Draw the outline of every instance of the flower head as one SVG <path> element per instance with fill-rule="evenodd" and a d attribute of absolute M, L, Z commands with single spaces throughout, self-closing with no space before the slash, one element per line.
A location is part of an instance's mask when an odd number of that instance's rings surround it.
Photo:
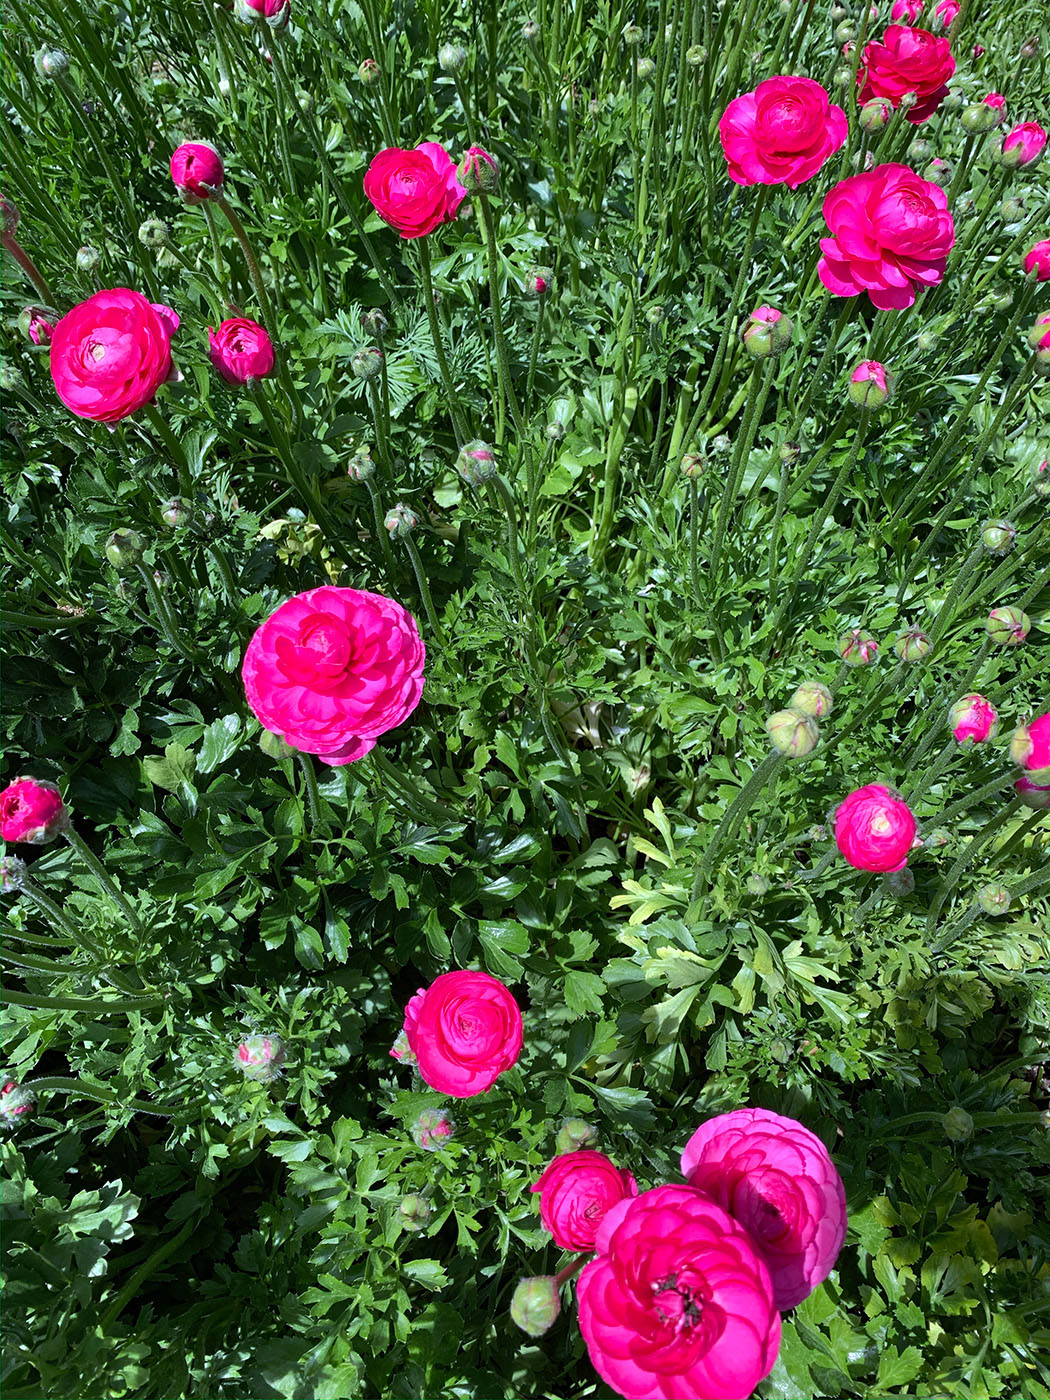
<path fill-rule="evenodd" d="M 604 1216 L 620 1200 L 637 1195 L 637 1184 L 629 1170 L 619 1168 L 601 1152 L 585 1149 L 556 1156 L 531 1188 L 532 1192 L 540 1194 L 541 1221 L 561 1249 L 587 1253 L 594 1249 L 597 1231 Z"/>
<path fill-rule="evenodd" d="M 263 326 L 247 318 L 239 317 L 221 322 L 217 330 L 208 329 L 210 358 L 213 365 L 224 379 L 231 384 L 244 384 L 250 379 L 264 378 L 273 370 L 275 357 L 273 345 L 269 335 Z"/>
<path fill-rule="evenodd" d="M 779 76 L 764 80 L 756 89 L 731 100 L 720 120 L 719 131 L 731 179 L 740 185 L 783 184 L 792 189 L 813 177 L 845 141 L 849 128 L 844 110 L 830 102 L 827 91 L 810 78 Z"/>
<path fill-rule="evenodd" d="M 878 361 L 863 361 L 856 366 L 851 375 L 848 392 L 851 401 L 858 407 L 877 410 L 885 405 L 892 396 L 895 381 L 893 375 Z"/>
<path fill-rule="evenodd" d="M 1011 758 L 1038 784 L 1050 782 L 1050 711 L 1016 728 L 1010 744 Z"/>
<path fill-rule="evenodd" d="M 210 197 L 214 191 L 221 193 L 224 182 L 224 167 L 222 159 L 217 150 L 208 143 L 190 142 L 179 146 L 172 155 L 170 163 L 171 177 L 184 203 L 191 204 L 199 203 Z"/>
<path fill-rule="evenodd" d="M 28 777 L 17 778 L 0 793 L 0 836 L 5 842 L 38 845 L 47 844 L 68 828 L 70 819 L 58 787 L 53 783 Z"/>
<path fill-rule="evenodd" d="M 1034 274 L 1036 280 L 1040 282 L 1050 280 L 1050 238 L 1035 243 L 1025 256 L 1023 266 L 1027 274 Z"/>
<path fill-rule="evenodd" d="M 937 110 L 947 93 L 947 83 L 956 69 L 947 39 L 942 39 L 923 29 L 891 24 L 880 40 L 872 40 L 864 48 L 858 78 L 860 85 L 858 100 L 863 103 L 874 97 L 884 97 L 896 108 L 904 104 L 906 119 L 913 124 L 923 123 Z M 909 96 L 915 99 L 909 103 L 903 99 Z"/>
<path fill-rule="evenodd" d="M 949 712 L 948 721 L 954 739 L 961 745 L 969 743 L 980 744 L 994 738 L 998 727 L 998 716 L 995 707 L 980 694 L 972 693 L 963 697 L 952 706 Z"/>
<path fill-rule="evenodd" d="M 108 423 L 122 419 L 151 403 L 158 388 L 172 374 L 171 339 L 179 324 L 179 316 L 169 307 L 148 302 L 140 293 L 125 287 L 99 291 L 73 308 L 54 328 L 50 346 L 50 369 L 59 399 L 77 416 Z"/>
<path fill-rule="evenodd" d="M 434 1089 L 458 1098 L 472 1097 L 491 1088 L 500 1074 L 517 1062 L 523 1043 L 522 1013 L 509 989 L 497 979 L 481 971 L 455 971 L 440 975 L 428 988 L 417 993 L 407 1007 L 403 1030 L 424 1082 Z"/>
<path fill-rule="evenodd" d="M 882 873 L 903 869 L 916 837 L 916 821 L 909 808 L 899 796 L 883 785 L 871 784 L 852 791 L 835 812 L 835 841 L 841 853 L 848 863 L 859 869 Z"/>
<path fill-rule="evenodd" d="M 457 179 L 455 161 L 438 143 L 426 142 L 414 149 L 386 148 L 374 157 L 364 177 L 364 192 L 382 219 L 398 231 L 402 238 L 418 238 L 430 233 L 442 223 L 453 219 L 467 191 Z"/>

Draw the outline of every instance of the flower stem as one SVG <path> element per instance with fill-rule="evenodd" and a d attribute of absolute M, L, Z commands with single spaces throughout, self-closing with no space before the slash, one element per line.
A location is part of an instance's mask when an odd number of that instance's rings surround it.
<path fill-rule="evenodd" d="M 525 433 L 513 385 L 504 335 L 499 274 L 499 261 L 493 217 L 487 194 L 483 191 L 477 191 L 476 202 L 480 212 L 485 234 L 491 312 L 497 359 L 497 371 L 501 400 L 507 405 L 517 431 L 523 439 Z M 501 442 L 501 433 L 497 431 L 496 440 L 498 446 Z M 502 410 L 498 420 L 502 424 Z"/>
<path fill-rule="evenodd" d="M 429 249 L 425 236 L 417 240 L 424 299 L 433 345 L 458 447 L 467 439 L 460 420 L 458 404 L 446 355 L 435 302 Z"/>
<path fill-rule="evenodd" d="M 129 903 L 104 866 L 73 826 L 68 826 L 62 834 L 105 892 L 111 897 L 137 934 L 144 935 L 145 931 L 141 919 Z"/>
<path fill-rule="evenodd" d="M 164 444 L 176 467 L 178 474 L 180 492 L 185 496 L 192 497 L 193 491 L 193 483 L 185 450 L 178 441 L 166 420 L 157 407 L 152 401 L 144 405 L 143 412 Z"/>
<path fill-rule="evenodd" d="M 319 834 L 327 833 L 328 827 L 322 816 L 316 777 L 313 764 L 313 756 L 300 750 L 296 750 L 296 758 L 303 774 L 303 783 L 312 831 Z"/>
<path fill-rule="evenodd" d="M 415 544 L 410 534 L 404 534 L 402 540 L 410 560 L 430 626 L 442 650 L 448 652 L 447 638 L 436 613 L 422 561 Z"/>
<path fill-rule="evenodd" d="M 49 285 L 40 273 L 32 259 L 21 246 L 12 234 L 3 234 L 2 239 L 2 246 L 13 257 L 44 302 L 49 307 L 54 307 L 54 302 Z"/>
<path fill-rule="evenodd" d="M 774 776 L 786 756 L 776 750 L 772 750 L 754 771 L 751 777 L 737 795 L 724 815 L 710 842 L 707 855 L 703 861 L 700 879 L 706 880 L 711 869 L 720 856 L 724 845 L 730 840 L 737 826 L 766 785 Z M 694 899 L 698 892 L 694 887 Z"/>
<path fill-rule="evenodd" d="M 965 870 L 976 858 L 987 843 L 999 830 L 1016 816 L 1022 807 L 1020 799 L 1015 797 L 1009 804 L 992 818 L 981 831 L 974 835 L 965 851 L 957 859 L 939 888 L 930 908 L 927 920 L 927 937 L 931 936 L 935 931 L 939 914 L 947 899 L 958 883 Z M 1036 817 L 1043 815 L 1037 812 Z"/>
<path fill-rule="evenodd" d="M 117 1105 L 157 1116 L 170 1116 L 170 1114 L 160 1110 L 150 1103 L 134 1099 L 124 1099 L 114 1090 L 94 1085 L 86 1085 L 76 1078 L 48 1077 L 38 1078 L 28 1081 L 28 1085 L 35 1093 L 48 1092 L 56 1092 L 93 1100 L 100 1103 Z"/>

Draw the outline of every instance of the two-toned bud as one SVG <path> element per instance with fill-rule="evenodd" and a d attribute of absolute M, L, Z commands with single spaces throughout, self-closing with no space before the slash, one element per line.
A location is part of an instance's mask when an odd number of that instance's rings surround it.
<path fill-rule="evenodd" d="M 1050 783 L 1050 713 L 1046 713 L 1029 722 L 1017 726 L 1011 739 L 1010 750 L 1011 759 L 1037 784 Z"/>
<path fill-rule="evenodd" d="M 776 308 L 762 304 L 750 314 L 743 330 L 742 337 L 745 350 L 754 358 L 765 358 L 782 354 L 792 342 L 793 322 Z"/>
<path fill-rule="evenodd" d="M 36 1106 L 36 1095 L 31 1089 L 12 1080 L 5 1080 L 0 1086 L 0 1122 L 5 1127 L 12 1128 L 21 1121 L 31 1116 Z"/>
<path fill-rule="evenodd" d="M 981 540 L 983 547 L 991 554 L 997 556 L 1003 556 L 1007 554 L 1013 549 L 1017 535 L 1017 529 L 1012 523 L 1004 519 L 989 519 L 982 525 Z"/>
<path fill-rule="evenodd" d="M 426 1228 L 432 1216 L 432 1208 L 429 1202 L 424 1196 L 417 1194 L 410 1194 L 403 1197 L 398 1207 L 398 1218 L 403 1227 L 407 1230 L 417 1232 Z"/>
<path fill-rule="evenodd" d="M 26 306 L 19 315 L 18 327 L 21 333 L 36 346 L 44 345 L 49 343 L 53 335 L 55 322 L 59 317 L 49 309 L 36 306 Z"/>
<path fill-rule="evenodd" d="M 443 72 L 456 73 L 463 69 L 467 62 L 468 56 L 467 50 L 458 44 L 446 43 L 439 48 L 437 56 L 439 66 Z"/>
<path fill-rule="evenodd" d="M 1024 642 L 1031 628 L 1031 620 L 1023 610 L 1015 607 L 1002 607 L 991 610 L 986 621 L 986 632 L 990 640 L 998 645 L 1009 646 L 1018 645 Z"/>
<path fill-rule="evenodd" d="M 923 171 L 923 178 L 939 187 L 947 189 L 950 185 L 954 176 L 954 166 L 948 161 L 940 157 L 934 157 L 925 167 Z"/>
<path fill-rule="evenodd" d="M 1001 124 L 1004 118 L 1004 110 L 986 99 L 981 102 L 968 105 L 963 111 L 960 119 L 964 129 L 973 134 L 983 134 L 992 131 Z M 996 93 L 989 96 L 998 96 Z"/>
<path fill-rule="evenodd" d="M 172 529 L 178 529 L 189 525 L 194 517 L 194 510 L 193 503 L 185 497 L 175 496 L 164 502 L 160 510 L 161 520 Z"/>
<path fill-rule="evenodd" d="M 418 525 L 418 517 L 405 503 L 398 503 L 387 512 L 383 522 L 384 527 L 391 539 L 399 539 L 406 538 Z"/>
<path fill-rule="evenodd" d="M 793 709 L 785 709 L 770 716 L 766 722 L 766 730 L 775 749 L 784 756 L 795 758 L 805 757 L 813 751 L 819 739 L 819 728 L 813 716 Z"/>
<path fill-rule="evenodd" d="M 993 882 L 982 886 L 977 893 L 977 903 L 982 912 L 992 917 L 1000 916 L 1008 912 L 1011 904 L 1011 896 L 1009 890 L 1000 883 Z"/>
<path fill-rule="evenodd" d="M 245 1077 L 261 1083 L 268 1083 L 280 1076 L 286 1057 L 283 1041 L 275 1035 L 253 1034 L 240 1041 L 234 1051 L 234 1064 L 244 1073 Z"/>
<path fill-rule="evenodd" d="M 683 476 L 691 480 L 701 477 L 705 472 L 707 465 L 707 459 L 700 452 L 689 452 L 683 455 L 680 464 L 680 471 Z"/>
<path fill-rule="evenodd" d="M 551 289 L 553 274 L 551 269 L 547 267 L 535 267 L 526 274 L 524 285 L 526 291 L 531 295 L 541 297 L 546 295 Z"/>
<path fill-rule="evenodd" d="M 478 486 L 494 478 L 497 473 L 498 467 L 495 451 L 490 445 L 480 440 L 474 440 L 464 445 L 460 450 L 456 460 L 456 470 L 469 485 Z"/>
<path fill-rule="evenodd" d="M 69 68 L 69 57 L 63 50 L 49 47 L 45 45 L 34 54 L 34 66 L 39 76 L 51 80 L 60 79 L 65 76 Z"/>
<path fill-rule="evenodd" d="M 594 1147 L 599 1139 L 597 1129 L 591 1124 L 579 1118 L 567 1118 L 562 1122 L 555 1140 L 555 1155 L 563 1155 L 573 1152 Z"/>
<path fill-rule="evenodd" d="M 895 653 L 900 661 L 907 664 L 911 664 L 922 660 L 928 655 L 931 648 L 931 641 L 928 635 L 919 628 L 911 628 L 900 634 L 897 638 L 894 645 Z"/>
<path fill-rule="evenodd" d="M 837 640 L 837 650 L 840 657 L 847 665 L 857 667 L 873 664 L 877 658 L 879 645 L 877 639 L 869 632 L 861 628 L 852 628 L 841 634 Z"/>
<path fill-rule="evenodd" d="M 82 274 L 89 275 L 96 271 L 102 258 L 98 249 L 89 245 L 83 245 L 77 252 L 75 260 L 77 270 Z"/>
<path fill-rule="evenodd" d="M 418 1116 L 411 1128 L 411 1136 L 415 1144 L 423 1150 L 433 1152 L 444 1146 L 455 1133 L 455 1124 L 442 1109 L 426 1109 Z"/>
<path fill-rule="evenodd" d="M 885 98 L 875 97 L 863 103 L 858 112 L 858 121 L 862 129 L 868 132 L 880 131 L 888 125 L 892 118 L 894 109 L 892 104 Z"/>
<path fill-rule="evenodd" d="M 480 192 L 487 193 L 497 189 L 499 182 L 499 166 L 495 157 L 479 146 L 471 145 L 461 158 L 457 171 L 457 180 L 468 192 L 475 193 Z"/>
<path fill-rule="evenodd" d="M 1028 343 L 1034 353 L 1036 368 L 1039 373 L 1045 375 L 1050 374 L 1050 312 L 1045 312 L 1037 318 L 1034 324 L 1030 329 L 1027 337 Z"/>
<path fill-rule="evenodd" d="M 369 308 L 362 313 L 361 321 L 363 327 L 368 334 L 377 338 L 381 339 L 389 329 L 389 320 L 382 310 L 378 308 Z"/>
<path fill-rule="evenodd" d="M 366 445 L 357 448 L 348 462 L 347 471 L 349 478 L 356 482 L 363 482 L 371 479 L 375 472 L 375 465 L 371 455 L 370 448 Z"/>
<path fill-rule="evenodd" d="M 851 375 L 848 390 L 850 401 L 859 408 L 871 411 L 879 410 L 890 401 L 893 393 L 894 377 L 884 365 L 876 361 L 863 361 L 855 367 Z"/>
<path fill-rule="evenodd" d="M 363 59 L 358 68 L 358 78 L 365 86 L 372 86 L 380 80 L 381 74 L 378 61 L 371 57 Z"/>
<path fill-rule="evenodd" d="M 105 544 L 105 557 L 119 572 L 132 569 L 141 562 L 147 543 L 143 535 L 137 531 L 129 528 L 122 528 L 112 532 L 108 537 Z"/>
<path fill-rule="evenodd" d="M 558 1285 L 555 1276 L 537 1276 L 520 1280 L 512 1296 L 510 1314 L 514 1323 L 531 1337 L 538 1338 L 547 1332 L 559 1316 L 561 1309 Z"/>
<path fill-rule="evenodd" d="M 984 697 L 976 692 L 963 697 L 953 704 L 948 713 L 948 725 L 956 742 L 964 746 L 968 743 L 981 744 L 994 738 L 998 729 L 998 715 L 994 706 Z"/>
<path fill-rule="evenodd" d="M 834 703 L 832 693 L 828 687 L 817 681 L 806 681 L 799 686 L 789 702 L 789 709 L 820 719 L 832 713 Z"/>
<path fill-rule="evenodd" d="M 351 370 L 356 378 L 366 381 L 370 380 L 379 375 L 382 369 L 384 357 L 383 352 L 378 346 L 368 346 L 355 351 L 351 358 Z"/>
<path fill-rule="evenodd" d="M 955 1106 L 942 1116 L 941 1123 L 946 1137 L 952 1142 L 963 1142 L 972 1136 L 974 1129 L 974 1122 L 972 1116 L 960 1106 Z"/>

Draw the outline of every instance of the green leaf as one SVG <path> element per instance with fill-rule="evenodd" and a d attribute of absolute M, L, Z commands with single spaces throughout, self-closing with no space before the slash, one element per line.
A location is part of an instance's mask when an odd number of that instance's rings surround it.
<path fill-rule="evenodd" d="M 243 741 L 240 716 L 229 714 L 214 721 L 204 730 L 197 759 L 198 772 L 209 774 L 224 763 L 240 746 Z"/>
<path fill-rule="evenodd" d="M 566 973 L 563 986 L 563 992 L 566 1006 L 577 1015 L 592 1015 L 601 1016 L 603 1012 L 602 994 L 605 990 L 605 985 L 601 977 L 593 973 L 576 970 L 571 970 Z"/>
<path fill-rule="evenodd" d="M 918 1376 L 923 1366 L 923 1354 L 917 1346 L 910 1346 L 900 1353 L 892 1345 L 881 1349 L 876 1386 L 877 1390 L 885 1390 L 907 1384 Z"/>

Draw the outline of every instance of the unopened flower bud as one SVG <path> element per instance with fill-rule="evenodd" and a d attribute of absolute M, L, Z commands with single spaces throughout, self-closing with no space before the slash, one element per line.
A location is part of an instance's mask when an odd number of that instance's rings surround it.
<path fill-rule="evenodd" d="M 793 328 L 792 321 L 776 308 L 762 304 L 751 313 L 743 331 L 743 342 L 745 350 L 754 358 L 764 358 L 781 354 L 791 343 Z"/>
<path fill-rule="evenodd" d="M 638 80 L 644 82 L 649 81 L 653 76 L 656 70 L 656 65 L 653 59 L 646 55 L 642 55 L 637 59 L 635 67 Z"/>
<path fill-rule="evenodd" d="M 467 50 L 461 46 L 447 42 L 439 48 L 437 56 L 439 66 L 444 72 L 455 73 L 461 70 L 467 62 L 468 58 Z"/>
<path fill-rule="evenodd" d="M 849 67 L 844 66 L 837 68 L 833 76 L 833 82 L 835 86 L 844 89 L 848 89 L 852 84 L 854 80 L 854 70 Z M 853 47 L 851 44 L 846 46 L 846 52 L 848 57 L 849 50 Z"/>
<path fill-rule="evenodd" d="M 48 344 L 52 337 L 57 314 L 47 309 L 35 306 L 26 306 L 19 315 L 18 326 L 21 333 L 35 345 Z"/>
<path fill-rule="evenodd" d="M 1028 344 L 1035 353 L 1038 363 L 1050 365 L 1050 311 L 1039 316 L 1027 335 Z"/>
<path fill-rule="evenodd" d="M 5 1127 L 10 1128 L 32 1115 L 36 1105 L 36 1095 L 31 1089 L 12 1080 L 5 1080 L 0 1086 L 0 1122 Z"/>
<path fill-rule="evenodd" d="M 789 709 L 818 718 L 824 717 L 831 714 L 834 703 L 832 694 L 828 687 L 817 681 L 806 681 L 801 684 L 789 701 Z"/>
<path fill-rule="evenodd" d="M 267 1083 L 280 1076 L 286 1053 L 283 1043 L 278 1036 L 257 1034 L 248 1036 L 237 1045 L 234 1052 L 234 1063 L 249 1078 L 258 1082 Z"/>
<path fill-rule="evenodd" d="M 11 893 L 20 891 L 23 887 L 27 871 L 27 865 L 22 860 L 14 856 L 6 855 L 0 858 L 0 893 Z"/>
<path fill-rule="evenodd" d="M 879 361 L 863 361 L 852 371 L 848 392 L 850 399 L 857 407 L 873 411 L 880 409 L 890 401 L 893 393 L 894 377 Z"/>
<path fill-rule="evenodd" d="M 1013 762 L 1026 770 L 1027 776 L 1036 783 L 1050 782 L 1050 762 L 1045 761 L 1050 750 L 1046 731 L 1050 729 L 1050 718 L 1044 715 L 1040 717 L 1030 725 L 1023 723 L 1016 727 L 1012 736 L 1009 751 Z"/>
<path fill-rule="evenodd" d="M 76 257 L 76 267 L 79 272 L 90 275 L 97 269 L 101 256 L 97 249 L 89 245 L 84 245 L 78 251 Z"/>
<path fill-rule="evenodd" d="M 368 346 L 358 350 L 351 356 L 351 369 L 356 378 L 367 381 L 375 378 L 381 371 L 384 357 L 381 349 L 375 346 Z"/>
<path fill-rule="evenodd" d="M 442 1109 L 427 1109 L 422 1112 L 412 1125 L 411 1136 L 416 1145 L 426 1151 L 435 1151 L 444 1146 L 453 1135 L 455 1130 L 453 1122 Z"/>
<path fill-rule="evenodd" d="M 1000 645 L 1011 646 L 1023 643 L 1031 628 L 1031 620 L 1021 609 L 1014 607 L 1000 607 L 991 611 L 986 621 L 986 632 L 991 641 Z"/>
<path fill-rule="evenodd" d="M 940 157 L 934 157 L 925 167 L 923 171 L 923 178 L 932 183 L 942 188 L 949 188 L 954 175 L 954 168 L 951 163 Z"/>
<path fill-rule="evenodd" d="M 781 462 L 785 465 L 792 465 L 798 461 L 801 453 L 801 445 L 797 442 L 784 442 L 777 451 Z"/>
<path fill-rule="evenodd" d="M 641 43 L 645 37 L 642 30 L 635 22 L 629 22 L 623 26 L 621 33 L 623 42 L 629 46 L 634 46 Z"/>
<path fill-rule="evenodd" d="M 499 166 L 495 157 L 479 146 L 470 146 L 461 159 L 457 171 L 457 177 L 460 184 L 470 192 L 491 192 L 497 188 L 499 181 Z"/>
<path fill-rule="evenodd" d="M 398 503 L 387 513 L 384 519 L 384 527 L 392 539 L 400 539 L 408 536 L 418 526 L 418 517 L 405 503 Z"/>
<path fill-rule="evenodd" d="M 977 903 L 982 912 L 993 917 L 1007 913 L 1011 904 L 1011 895 L 1007 888 L 999 883 L 989 883 L 979 889 L 977 895 Z"/>
<path fill-rule="evenodd" d="M 725 434 L 719 434 L 712 440 L 711 445 L 712 451 L 720 455 L 728 452 L 732 445 L 730 438 Z"/>
<path fill-rule="evenodd" d="M 296 103 L 301 111 L 308 114 L 312 112 L 316 104 L 314 94 L 305 89 L 300 88 L 295 91 L 295 97 Z"/>
<path fill-rule="evenodd" d="M 525 289 L 529 294 L 542 297 L 550 291 L 553 274 L 551 269 L 547 267 L 537 267 L 530 270 L 525 277 Z"/>
<path fill-rule="evenodd" d="M 1043 497 L 1050 495 L 1050 462 L 1046 458 L 1033 468 L 1031 478 L 1034 491 L 1038 496 Z"/>
<path fill-rule="evenodd" d="M 909 161 L 915 164 L 929 160 L 933 154 L 933 146 L 923 138 L 917 138 L 910 143 L 907 153 Z"/>
<path fill-rule="evenodd" d="M 140 224 L 138 231 L 138 240 L 143 246 L 153 249 L 158 249 L 168 245 L 171 237 L 170 226 L 159 218 L 149 218 Z"/>
<path fill-rule="evenodd" d="M 922 660 L 930 652 L 931 642 L 927 634 L 917 628 L 912 628 L 902 633 L 896 640 L 894 648 L 896 654 L 900 661 L 910 664 Z"/>
<path fill-rule="evenodd" d="M 929 353 L 936 349 L 940 339 L 939 334 L 934 330 L 927 329 L 920 332 L 917 338 L 917 344 L 920 350 L 925 353 Z"/>
<path fill-rule="evenodd" d="M 566 424 L 562 421 L 557 419 L 553 419 L 546 425 L 546 437 L 551 442 L 556 442 L 564 438 L 566 431 Z"/>
<path fill-rule="evenodd" d="M 959 1106 L 955 1106 L 942 1116 L 941 1122 L 944 1133 L 953 1142 L 964 1142 L 972 1135 L 974 1128 L 973 1118 L 968 1112 Z"/>
<path fill-rule="evenodd" d="M 562 1123 L 555 1140 L 555 1153 L 559 1155 L 594 1147 L 598 1140 L 598 1132 L 593 1125 L 579 1118 L 567 1118 Z"/>
<path fill-rule="evenodd" d="M 962 112 L 960 120 L 965 130 L 971 133 L 986 133 L 995 129 L 1002 122 L 1002 112 L 983 102 L 968 105 Z"/>
<path fill-rule="evenodd" d="M 944 827 L 934 829 L 924 837 L 924 842 L 926 847 L 931 850 L 942 849 L 948 845 L 951 839 L 951 833 Z"/>
<path fill-rule="evenodd" d="M 1032 810 L 1045 810 L 1050 809 L 1050 784 L 1044 785 L 1034 783 L 1028 778 L 1022 777 L 1013 784 L 1016 796 L 1024 805 Z"/>
<path fill-rule="evenodd" d="M 942 108 L 949 111 L 958 110 L 962 105 L 964 100 L 960 91 L 956 89 L 949 89 L 942 103 Z"/>
<path fill-rule="evenodd" d="M 655 328 L 662 324 L 666 317 L 665 309 L 660 304 L 654 304 L 647 308 L 645 315 L 645 319 L 649 326 Z"/>
<path fill-rule="evenodd" d="M 848 21 L 844 21 L 836 27 L 834 33 L 837 41 L 840 45 L 856 39 L 856 30 L 853 24 Z"/>
<path fill-rule="evenodd" d="M 376 468 L 369 449 L 366 445 L 355 450 L 348 464 L 347 471 L 351 480 L 358 482 L 368 481 L 374 474 Z"/>
<path fill-rule="evenodd" d="M 415 1232 L 424 1230 L 430 1221 L 432 1214 L 432 1207 L 426 1198 L 417 1194 L 410 1194 L 402 1198 L 398 1208 L 398 1218 L 405 1229 Z"/>
<path fill-rule="evenodd" d="M 981 539 L 983 547 L 990 553 L 997 556 L 1006 555 L 1013 549 L 1017 534 L 1017 529 L 1012 523 L 1003 519 L 992 519 L 986 521 L 982 528 Z"/>
<path fill-rule="evenodd" d="M 766 721 L 767 732 L 776 750 L 785 756 L 797 758 L 806 756 L 812 752 L 819 740 L 819 729 L 812 715 L 804 714 L 792 709 L 786 709 L 773 714 Z"/>
<path fill-rule="evenodd" d="M 909 868 L 906 867 L 898 871 L 889 872 L 884 874 L 882 882 L 883 888 L 886 894 L 893 898 L 905 898 L 915 891 L 915 876 Z"/>
<path fill-rule="evenodd" d="M 703 475 L 707 466 L 706 458 L 698 452 L 690 452 L 683 455 L 680 464 L 681 474 L 688 479 L 695 479 Z"/>
<path fill-rule="evenodd" d="M 871 633 L 860 628 L 853 628 L 838 636 L 837 645 L 838 654 L 848 666 L 863 666 L 871 664 L 877 659 L 878 649 L 878 642 Z"/>
<path fill-rule="evenodd" d="M 1008 224 L 1018 222 L 1025 217 L 1026 203 L 1022 195 L 1011 195 L 1001 201 L 999 207 L 999 214 L 1003 221 Z"/>
<path fill-rule="evenodd" d="M 165 524 L 174 529 L 183 527 L 191 523 L 194 513 L 193 503 L 185 497 L 175 496 L 166 501 L 161 508 L 161 517 Z"/>
<path fill-rule="evenodd" d="M 67 54 L 60 49 L 43 46 L 36 53 L 34 57 L 34 66 L 39 76 L 49 79 L 59 79 L 65 76 L 69 68 L 69 60 Z"/>
<path fill-rule="evenodd" d="M 862 129 L 869 132 L 882 130 L 888 125 L 893 115 L 893 105 L 885 98 L 875 97 L 863 103 L 858 112 L 858 120 Z"/>
<path fill-rule="evenodd" d="M 917 92 L 909 91 L 902 94 L 898 104 L 900 108 L 906 112 L 912 109 L 916 104 L 918 100 Z"/>
<path fill-rule="evenodd" d="M 358 76 L 361 82 L 367 86 L 375 85 L 380 79 L 381 75 L 378 62 L 373 58 L 366 58 L 360 64 L 358 70 Z"/>
<path fill-rule="evenodd" d="M 956 200 L 955 209 L 956 221 L 961 218 L 970 218 L 976 211 L 976 204 L 974 198 L 968 194 L 963 194 Z"/>
<path fill-rule="evenodd" d="M 510 1315 L 515 1324 L 531 1337 L 538 1338 L 547 1332 L 559 1316 L 561 1308 L 557 1280 L 552 1276 L 538 1276 L 522 1279 L 517 1285 L 510 1304 Z"/>
<path fill-rule="evenodd" d="M 382 338 L 389 329 L 389 321 L 385 314 L 378 308 L 370 308 L 362 313 L 362 324 L 367 334 Z"/>
<path fill-rule="evenodd" d="M 490 480 L 497 474 L 498 466 L 495 452 L 490 445 L 479 440 L 473 440 L 461 448 L 456 460 L 456 468 L 460 476 L 471 485 L 476 486 Z"/>
<path fill-rule="evenodd" d="M 0 198 L 0 232 L 4 238 L 13 237 L 16 232 L 20 219 L 20 214 L 16 205 L 6 198 Z"/>
<path fill-rule="evenodd" d="M 699 44 L 693 44 L 686 51 L 685 57 L 688 65 L 695 68 L 703 65 L 706 61 L 708 56 L 706 48 Z"/>
<path fill-rule="evenodd" d="M 1038 35 L 1034 35 L 1023 43 L 1020 47 L 1018 53 L 1019 58 L 1025 61 L 1029 61 L 1037 57 L 1040 46 L 1040 40 Z"/>
<path fill-rule="evenodd" d="M 745 882 L 745 887 L 748 893 L 757 898 L 767 894 L 771 886 L 768 877 L 757 872 L 751 872 Z"/>
<path fill-rule="evenodd" d="M 275 761 L 293 758 L 296 751 L 280 735 L 264 729 L 258 737 L 258 747 L 265 755 Z"/>
<path fill-rule="evenodd" d="M 119 572 L 131 569 L 141 561 L 146 547 L 146 540 L 140 533 L 132 529 L 124 528 L 112 532 L 106 540 L 105 549 L 106 558 Z"/>

